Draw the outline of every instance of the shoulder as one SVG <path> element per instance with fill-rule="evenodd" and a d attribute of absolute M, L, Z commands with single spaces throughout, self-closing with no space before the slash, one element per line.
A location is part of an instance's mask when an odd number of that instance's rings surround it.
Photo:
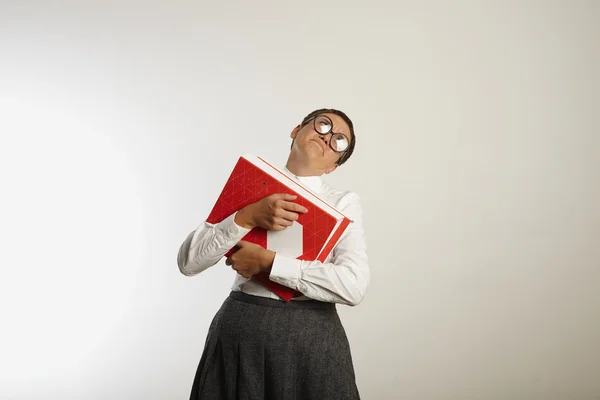
<path fill-rule="evenodd" d="M 326 197 L 326 201 L 336 208 L 342 211 L 343 210 L 349 208 L 347 207 L 353 208 L 360 207 L 361 198 L 357 192 L 351 190 L 347 190 L 336 188 L 327 183 L 323 183 L 323 191 Z"/>
<path fill-rule="evenodd" d="M 327 202 L 348 218 L 353 221 L 348 232 L 352 231 L 361 232 L 363 221 L 365 217 L 360 195 L 356 191 L 339 189 L 335 188 L 326 183 L 325 187 L 327 195 Z"/>

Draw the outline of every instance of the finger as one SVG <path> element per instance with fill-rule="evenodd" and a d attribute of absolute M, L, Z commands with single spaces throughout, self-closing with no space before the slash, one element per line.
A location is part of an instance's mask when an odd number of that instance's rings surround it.
<path fill-rule="evenodd" d="M 276 193 L 269 196 L 267 197 L 270 197 L 275 200 L 283 200 L 292 201 L 296 199 L 298 197 L 295 195 L 293 195 L 285 193 Z"/>
<path fill-rule="evenodd" d="M 284 210 L 280 210 L 277 214 L 276 218 L 280 218 L 289 221 L 294 222 L 292 221 L 297 221 L 299 217 L 297 213 Z"/>
<path fill-rule="evenodd" d="M 293 221 L 285 219 L 285 218 L 276 217 L 274 220 L 273 226 L 274 225 L 279 225 L 287 227 L 292 225 L 293 223 Z"/>
<path fill-rule="evenodd" d="M 247 241 L 242 240 L 238 242 L 236 246 L 240 248 L 242 248 L 248 245 L 250 243 Z"/>
<path fill-rule="evenodd" d="M 229 266 L 233 266 L 233 264 L 231 258 L 232 257 L 228 257 L 225 262 L 225 264 Z"/>
<path fill-rule="evenodd" d="M 309 212 L 307 208 L 299 204 L 287 201 L 283 201 L 281 204 L 281 207 L 286 210 L 291 211 L 303 213 Z"/>

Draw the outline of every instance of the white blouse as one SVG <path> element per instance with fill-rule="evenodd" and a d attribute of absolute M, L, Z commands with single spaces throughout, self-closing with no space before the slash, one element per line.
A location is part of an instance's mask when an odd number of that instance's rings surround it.
<path fill-rule="evenodd" d="M 338 190 L 323 182 L 319 176 L 297 177 L 286 169 L 282 169 L 285 173 L 305 186 L 353 221 L 348 227 L 333 250 L 324 262 L 299 260 L 276 253 L 270 274 L 271 280 L 301 292 L 303 296 L 294 298 L 293 301 L 312 299 L 354 306 L 359 304 L 365 295 L 370 279 L 370 272 L 366 250 L 366 240 L 363 225 L 363 212 L 359 197 L 355 192 Z M 250 230 L 237 225 L 234 221 L 235 213 L 217 224 L 210 224 L 205 221 L 196 229 L 190 233 L 180 247 L 177 258 L 178 265 L 181 273 L 187 276 L 194 276 L 224 260 L 224 255 L 241 240 Z M 236 274 L 232 290 L 275 299 L 280 299 L 277 295 L 255 281 Z"/>

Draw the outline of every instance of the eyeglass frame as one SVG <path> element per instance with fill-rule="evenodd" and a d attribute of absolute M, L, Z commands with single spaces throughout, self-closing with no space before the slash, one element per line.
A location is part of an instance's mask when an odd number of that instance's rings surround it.
<path fill-rule="evenodd" d="M 304 121 L 303 124 L 304 125 L 308 124 L 313 119 L 313 128 L 318 134 L 323 136 L 331 134 L 334 135 L 341 135 L 345 137 L 348 142 L 348 147 L 341 151 L 335 150 L 332 146 L 332 140 L 329 141 L 329 146 L 332 150 L 340 155 L 338 162 L 342 159 L 344 154 L 350 149 L 351 141 L 344 133 L 338 132 L 333 132 L 333 121 L 326 115 L 322 114 L 318 114 Z M 328 132 L 322 133 L 318 131 L 315 125 L 317 117 L 322 117 L 327 119 L 330 123 L 331 128 Z"/>

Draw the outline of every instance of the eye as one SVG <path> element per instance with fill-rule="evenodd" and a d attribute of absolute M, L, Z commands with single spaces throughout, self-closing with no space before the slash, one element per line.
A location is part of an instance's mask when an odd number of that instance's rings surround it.
<path fill-rule="evenodd" d="M 332 145 L 335 151 L 343 151 L 347 149 L 349 144 L 347 139 L 345 135 L 341 134 L 336 134 L 333 139 L 332 141 Z"/>
<path fill-rule="evenodd" d="M 322 134 L 328 133 L 331 129 L 331 125 L 330 121 L 326 118 L 320 117 L 315 122 L 315 127 L 317 131 L 318 132 Z"/>

